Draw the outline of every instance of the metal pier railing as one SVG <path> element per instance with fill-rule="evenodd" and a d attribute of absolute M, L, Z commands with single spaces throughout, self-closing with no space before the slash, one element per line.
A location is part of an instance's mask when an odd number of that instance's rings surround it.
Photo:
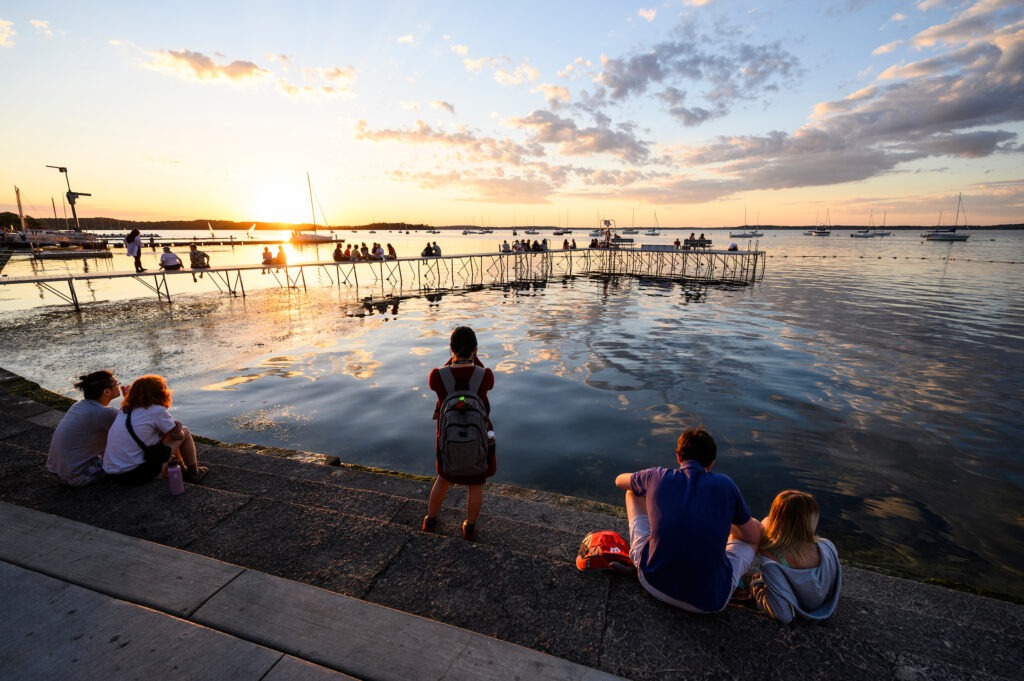
<path fill-rule="evenodd" d="M 376 261 L 300 263 L 289 265 L 222 266 L 202 270 L 224 294 L 246 296 L 245 276 L 255 271 L 271 275 L 277 285 L 283 288 L 307 290 L 307 270 L 316 272 L 316 279 L 340 287 L 355 287 L 375 297 L 401 296 L 403 292 L 415 291 L 426 294 L 495 286 L 540 283 L 555 277 L 597 275 L 614 275 L 657 279 L 707 285 L 748 285 L 763 279 L 766 259 L 764 251 L 605 249 L 574 249 L 538 252 L 461 255 Z M 188 276 L 200 270 L 183 269 L 176 271 L 99 273 L 53 276 L 12 277 L 0 279 L 1 286 L 33 284 L 51 293 L 80 311 L 81 307 L 75 287 L 76 283 L 110 279 L 133 279 L 165 302 L 172 301 L 168 277 Z"/>

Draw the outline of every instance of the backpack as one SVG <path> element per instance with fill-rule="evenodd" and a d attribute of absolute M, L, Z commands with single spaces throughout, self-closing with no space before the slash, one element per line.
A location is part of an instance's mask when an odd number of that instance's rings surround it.
<path fill-rule="evenodd" d="M 446 391 L 446 396 L 440 407 L 438 418 L 438 446 L 441 458 L 441 469 L 447 474 L 455 476 L 471 476 L 485 473 L 488 469 L 488 417 L 486 408 L 478 393 L 486 372 L 483 367 L 475 366 L 467 385 L 457 386 L 451 367 L 442 367 L 438 370 Z"/>
<path fill-rule="evenodd" d="M 578 554 L 576 558 L 576 567 L 581 571 L 598 571 L 609 570 L 625 574 L 635 574 L 635 566 L 629 555 L 629 546 L 625 539 L 615 531 L 604 530 L 589 533 L 584 537 Z"/>

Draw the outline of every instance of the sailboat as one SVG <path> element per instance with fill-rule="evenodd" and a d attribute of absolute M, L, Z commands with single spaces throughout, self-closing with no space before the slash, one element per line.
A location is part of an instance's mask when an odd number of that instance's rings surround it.
<path fill-rule="evenodd" d="M 941 210 L 939 217 L 939 223 L 935 229 L 926 231 L 921 234 L 924 239 L 930 241 L 945 241 L 949 242 L 958 241 L 967 241 L 970 235 L 958 233 L 957 229 L 959 225 L 959 214 L 964 213 L 964 228 L 968 229 L 966 213 L 962 206 L 962 192 L 958 197 L 957 213 L 955 217 L 954 226 L 947 228 L 941 228 Z"/>
<path fill-rule="evenodd" d="M 758 231 L 756 227 L 752 230 L 747 228 L 746 208 L 745 207 L 744 226 L 744 230 L 737 232 L 730 232 L 730 238 L 755 238 L 763 236 L 763 232 Z M 759 210 L 758 212 L 758 224 L 759 222 Z"/>
<path fill-rule="evenodd" d="M 334 241 L 334 238 L 330 236 L 317 234 L 316 227 L 316 213 L 311 186 L 311 179 L 307 171 L 307 183 L 309 192 L 313 222 L 312 223 L 313 227 L 311 232 L 305 232 L 301 230 L 293 230 L 289 238 L 289 241 L 300 244 L 305 243 L 329 243 Z"/>
<path fill-rule="evenodd" d="M 883 214 L 883 221 L 882 228 L 875 228 L 873 222 L 873 210 L 869 217 L 869 226 L 862 230 L 856 230 L 849 235 L 854 238 L 869 238 L 889 236 L 893 233 L 884 229 L 886 213 Z"/>
<path fill-rule="evenodd" d="M 814 236 L 830 236 L 831 232 L 830 215 L 828 209 L 826 212 L 826 218 L 823 224 L 817 226 L 813 229 L 807 231 L 803 234 Z"/>

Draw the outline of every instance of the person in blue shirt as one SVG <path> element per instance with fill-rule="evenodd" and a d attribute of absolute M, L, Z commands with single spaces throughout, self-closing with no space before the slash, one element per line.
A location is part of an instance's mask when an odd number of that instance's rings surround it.
<path fill-rule="evenodd" d="M 639 580 L 644 589 L 657 599 L 690 612 L 711 613 L 723 610 L 756 554 L 761 535 L 761 524 L 752 515 L 738 488 L 728 476 L 711 472 L 717 456 L 717 447 L 713 438 L 703 427 L 686 429 L 677 441 L 676 456 L 679 467 L 674 469 L 658 467 L 617 475 L 615 485 L 626 492 L 625 500 L 630 529 L 630 556 L 637 567 Z"/>

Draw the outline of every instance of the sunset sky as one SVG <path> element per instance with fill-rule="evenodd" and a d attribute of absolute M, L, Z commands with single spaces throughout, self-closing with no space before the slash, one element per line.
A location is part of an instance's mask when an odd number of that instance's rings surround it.
<path fill-rule="evenodd" d="M 603 217 L 623 226 L 728 226 L 749 224 L 812 224 L 829 213 L 833 224 L 878 224 L 935 224 L 941 209 L 949 222 L 962 191 L 971 225 L 1024 222 L 1024 9 L 1021 0 L 793 1 L 672 0 L 646 3 L 605 0 L 542 2 L 278 1 L 144 3 L 140 2 L 0 2 L 0 71 L 5 90 L 0 118 L 0 211 L 16 211 L 14 185 L 20 187 L 26 213 L 39 217 L 61 215 L 65 177 L 45 165 L 67 166 L 72 189 L 93 194 L 78 201 L 79 216 L 130 220 L 191 219 L 310 222 L 306 172 L 311 177 L 319 224 L 354 225 L 377 221 L 447 224 L 594 226 Z"/>

